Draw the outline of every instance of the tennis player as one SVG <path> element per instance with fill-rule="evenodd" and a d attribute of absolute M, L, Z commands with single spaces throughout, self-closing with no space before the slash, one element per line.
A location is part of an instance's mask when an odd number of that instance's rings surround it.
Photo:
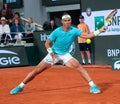
<path fill-rule="evenodd" d="M 96 94 L 101 92 L 101 90 L 99 90 L 97 86 L 93 81 L 87 72 L 77 60 L 73 57 L 71 55 L 69 52 L 70 47 L 75 38 L 76 37 L 80 36 L 84 38 L 92 38 L 99 35 L 102 32 L 106 31 L 105 26 L 104 26 L 100 29 L 94 32 L 87 35 L 87 33 L 84 33 L 80 30 L 76 28 L 71 26 L 71 21 L 72 23 L 71 16 L 69 14 L 65 13 L 62 15 L 62 19 L 61 21 L 63 25 L 60 27 L 59 27 L 52 32 L 49 37 L 45 44 L 46 50 L 47 48 L 48 53 L 44 59 L 37 65 L 33 71 L 29 73 L 21 83 L 10 91 L 10 94 L 16 94 L 24 90 L 26 84 L 32 80 L 39 74 L 45 70 L 46 68 L 50 67 L 56 63 L 60 60 L 62 60 L 65 66 L 78 70 L 81 74 L 85 80 L 86 80 L 90 87 L 90 93 Z"/>

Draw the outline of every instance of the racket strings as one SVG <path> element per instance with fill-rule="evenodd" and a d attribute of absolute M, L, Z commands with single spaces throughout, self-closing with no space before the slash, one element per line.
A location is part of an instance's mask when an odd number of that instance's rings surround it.
<path fill-rule="evenodd" d="M 106 22 L 109 22 L 114 19 L 115 14 L 116 16 L 117 11 L 113 11 L 113 12 L 109 14 L 106 18 Z"/>

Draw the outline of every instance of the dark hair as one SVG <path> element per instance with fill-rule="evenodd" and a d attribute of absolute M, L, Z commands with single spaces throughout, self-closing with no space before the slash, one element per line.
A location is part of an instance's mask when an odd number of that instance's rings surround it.
<path fill-rule="evenodd" d="M 3 9 L 7 9 L 5 7 L 5 4 L 8 4 L 5 2 L 3 4 Z M 8 6 L 9 5 L 7 5 L 7 6 Z"/>
<path fill-rule="evenodd" d="M 48 30 L 50 30 L 50 25 L 48 21 L 45 21 L 43 24 L 43 29 L 47 31 Z"/>
<path fill-rule="evenodd" d="M 67 15 L 71 15 L 69 14 L 66 12 L 65 11 L 62 15 L 62 16 Z"/>
<path fill-rule="evenodd" d="M 55 21 L 55 19 L 50 19 L 50 21 Z"/>
<path fill-rule="evenodd" d="M 15 20 L 18 20 L 18 25 L 20 25 L 20 20 L 18 19 L 14 19 L 14 23 L 15 25 Z"/>
<path fill-rule="evenodd" d="M 19 12 L 15 12 L 14 16 L 15 15 L 19 15 L 17 16 L 20 17 L 20 13 Z"/>
<path fill-rule="evenodd" d="M 79 16 L 79 19 L 84 19 L 84 16 L 80 15 L 82 16 Z"/>

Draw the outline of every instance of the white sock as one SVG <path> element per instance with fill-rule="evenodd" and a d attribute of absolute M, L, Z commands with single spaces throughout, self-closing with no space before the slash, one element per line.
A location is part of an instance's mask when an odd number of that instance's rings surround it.
<path fill-rule="evenodd" d="M 85 63 L 85 59 L 83 59 L 82 62 Z"/>
<path fill-rule="evenodd" d="M 88 85 L 89 84 L 91 87 L 95 84 L 94 83 L 93 81 L 89 81 Z"/>
<path fill-rule="evenodd" d="M 25 84 L 22 82 L 18 85 L 22 88 L 24 88 Z"/>
<path fill-rule="evenodd" d="M 91 63 L 91 59 L 88 59 L 88 63 Z"/>

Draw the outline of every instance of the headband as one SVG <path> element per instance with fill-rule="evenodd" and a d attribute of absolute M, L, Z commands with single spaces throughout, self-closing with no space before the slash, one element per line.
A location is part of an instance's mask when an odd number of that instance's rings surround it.
<path fill-rule="evenodd" d="M 71 20 L 71 16 L 67 14 L 68 15 L 63 15 L 62 18 L 62 20 L 66 18 L 70 18 Z"/>

